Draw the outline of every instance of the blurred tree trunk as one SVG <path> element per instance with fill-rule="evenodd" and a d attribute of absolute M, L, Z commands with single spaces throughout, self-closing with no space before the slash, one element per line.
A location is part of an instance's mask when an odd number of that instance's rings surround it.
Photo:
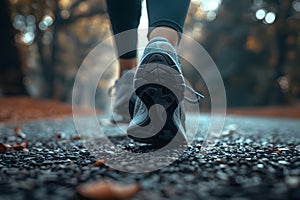
<path fill-rule="evenodd" d="M 52 98 L 54 97 L 55 89 L 55 69 L 58 44 L 57 39 L 57 25 L 59 20 L 60 22 L 60 17 L 59 13 L 58 2 L 54 2 L 55 4 L 54 10 L 53 12 L 55 16 L 55 19 L 53 23 L 51 32 L 52 36 L 52 41 L 49 45 L 49 46 L 43 44 L 43 33 L 39 28 L 37 31 L 37 42 L 41 65 L 42 67 L 42 73 L 45 83 L 45 85 L 43 93 L 43 97 L 48 98 Z"/>
<path fill-rule="evenodd" d="M 61 52 L 61 46 L 66 44 L 60 44 L 58 39 L 58 35 L 59 31 L 63 26 L 67 26 L 75 22 L 80 19 L 94 16 L 100 14 L 107 14 L 103 6 L 94 8 L 90 12 L 74 15 L 75 11 L 82 1 L 76 0 L 69 9 L 70 15 L 68 18 L 62 18 L 61 13 L 61 9 L 58 4 L 58 1 L 53 1 L 53 8 L 54 20 L 50 30 L 51 34 L 51 43 L 46 45 L 43 42 L 43 37 L 45 33 L 41 30 L 37 28 L 37 43 L 40 60 L 42 68 L 42 74 L 45 84 L 44 90 L 42 96 L 46 98 L 53 98 L 59 100 L 64 100 L 67 98 L 60 95 L 57 91 L 57 80 L 59 76 L 58 72 L 56 71 L 57 65 L 60 61 L 59 55 Z M 79 48 L 81 44 L 78 44 Z M 87 55 L 84 55 L 83 59 Z"/>
<path fill-rule="evenodd" d="M 1 43 L 0 54 L 0 71 L 1 69 L 0 78 L 0 87 L 1 85 L 3 95 L 28 95 L 27 91 L 23 82 L 24 75 L 22 71 L 21 63 L 18 50 L 15 45 L 14 33 L 12 27 L 9 13 L 8 0 L 0 0 L 0 39 Z"/>
<path fill-rule="evenodd" d="M 286 95 L 284 93 L 280 85 L 279 80 L 281 77 L 285 76 L 285 66 L 287 58 L 287 50 L 288 50 L 286 42 L 289 35 L 289 31 L 288 20 L 291 15 L 292 7 L 292 1 L 290 0 L 280 0 L 275 3 L 277 3 L 278 11 L 278 20 L 276 24 L 275 23 L 276 29 L 276 39 L 278 51 L 278 59 L 276 65 L 275 65 L 273 82 L 269 91 L 269 102 L 272 104 L 278 105 L 287 103 Z"/>

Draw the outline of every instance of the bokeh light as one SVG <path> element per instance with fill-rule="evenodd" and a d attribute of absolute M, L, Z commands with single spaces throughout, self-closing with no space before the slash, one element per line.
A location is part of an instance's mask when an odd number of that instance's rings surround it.
<path fill-rule="evenodd" d="M 265 17 L 265 21 L 266 23 L 271 24 L 275 21 L 276 17 L 275 13 L 271 12 L 268 12 Z"/>
<path fill-rule="evenodd" d="M 294 0 L 296 1 L 293 1 L 292 5 L 294 10 L 298 12 L 300 12 L 300 1 L 298 0 Z"/>
<path fill-rule="evenodd" d="M 265 19 L 264 18 L 266 15 L 266 11 L 264 9 L 260 9 L 256 11 L 256 18 L 259 20 Z"/>
<path fill-rule="evenodd" d="M 204 11 L 213 11 L 218 9 L 222 1 L 220 0 L 202 0 L 201 9 Z"/>
<path fill-rule="evenodd" d="M 26 32 L 26 33 L 22 35 L 22 41 L 27 45 L 29 45 L 33 43 L 35 36 L 36 35 L 32 32 Z"/>
<path fill-rule="evenodd" d="M 212 11 L 208 11 L 210 12 L 207 12 L 206 16 L 209 21 L 213 21 L 216 17 L 217 16 L 216 12 Z"/>
<path fill-rule="evenodd" d="M 65 9 L 60 12 L 62 13 L 60 13 L 62 18 L 64 19 L 68 19 L 69 18 L 71 14 L 70 14 L 69 10 Z"/>
<path fill-rule="evenodd" d="M 39 26 L 40 30 L 44 30 L 43 31 L 47 29 L 47 28 L 53 24 L 53 18 L 51 16 L 47 15 L 46 14 L 43 18 L 43 19 L 39 24 Z"/>

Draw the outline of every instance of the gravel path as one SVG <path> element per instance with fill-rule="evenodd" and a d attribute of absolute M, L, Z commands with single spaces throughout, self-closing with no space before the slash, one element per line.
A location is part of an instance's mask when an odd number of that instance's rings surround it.
<path fill-rule="evenodd" d="M 226 135 L 222 136 L 215 147 L 205 155 L 200 155 L 199 150 L 203 137 L 200 132 L 195 140 L 178 160 L 166 167 L 156 171 L 147 173 L 127 173 L 118 171 L 103 165 L 95 167 L 94 163 L 99 160 L 84 147 L 82 138 L 78 137 L 71 119 L 56 121 L 46 121 L 21 124 L 20 128 L 9 125 L 1 125 L 0 130 L 0 143 L 13 145 L 26 141 L 30 143 L 24 150 L 9 149 L 0 153 L 0 199 L 79 199 L 75 192 L 78 185 L 89 182 L 106 180 L 121 184 L 138 183 L 144 188 L 133 199 L 240 199 L 300 199 L 300 120 L 294 119 L 235 117 L 231 116 L 226 119 L 225 131 Z M 147 149 L 147 146 L 133 143 L 116 128 L 106 127 L 105 132 L 110 134 L 110 138 L 118 147 L 128 150 Z M 98 144 L 103 146 L 104 156 L 108 154 L 108 149 L 104 148 L 105 144 Z M 195 116 L 190 116 L 189 124 L 195 120 Z M 203 123 L 208 120 L 208 116 L 202 116 Z M 228 131 L 232 126 L 237 127 L 236 131 Z"/>

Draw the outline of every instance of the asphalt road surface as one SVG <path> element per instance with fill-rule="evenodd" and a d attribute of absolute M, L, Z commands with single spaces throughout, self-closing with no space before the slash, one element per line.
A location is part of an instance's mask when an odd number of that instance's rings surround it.
<path fill-rule="evenodd" d="M 93 166 L 98 159 L 113 159 L 114 148 L 110 145 L 103 142 L 96 143 L 99 147 L 100 154 L 95 155 L 83 143 L 85 138 L 78 136 L 71 118 L 60 120 L 33 122 L 14 125 L 1 125 L 0 130 L 0 141 L 2 148 L 0 155 L 0 199 L 79 199 L 76 188 L 81 184 L 105 180 L 120 184 L 138 183 L 143 189 L 132 198 L 134 199 L 237 199 L 241 200 L 252 199 L 300 199 L 300 119 L 263 118 L 232 116 L 227 117 L 222 136 L 217 139 L 217 144 L 204 155 L 199 153 L 205 134 L 206 124 L 209 120 L 208 116 L 197 117 L 190 115 L 188 119 L 188 132 L 198 131 L 192 144 L 180 155 L 178 160 L 167 166 L 151 172 L 143 173 L 129 173 L 116 170 L 106 165 Z M 153 150 L 147 145 L 135 143 L 126 137 L 119 127 L 102 127 L 112 143 L 122 150 L 147 153 Z M 130 170 L 132 158 L 123 157 L 113 161 Z M 196 121 L 200 121 L 200 126 L 195 128 Z M 149 166 L 157 164 L 147 160 Z M 166 158 L 162 154 L 161 163 Z M 90 133 L 96 130 L 85 130 Z"/>

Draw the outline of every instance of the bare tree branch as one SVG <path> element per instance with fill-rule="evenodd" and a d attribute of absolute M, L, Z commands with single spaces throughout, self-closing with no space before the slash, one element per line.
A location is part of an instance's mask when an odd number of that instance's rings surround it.
<path fill-rule="evenodd" d="M 73 13 L 77 6 L 81 3 L 85 1 L 86 0 L 77 0 L 76 2 L 71 5 L 69 9 L 71 13 Z"/>
<path fill-rule="evenodd" d="M 106 14 L 106 11 L 105 11 L 101 9 L 95 9 L 97 10 L 93 10 L 87 13 L 85 13 L 73 16 L 71 15 L 69 18 L 65 19 L 61 19 L 60 23 L 59 21 L 58 24 L 59 25 L 64 25 L 70 23 L 72 23 L 81 18 L 90 17 L 97 15 L 101 15 Z"/>

